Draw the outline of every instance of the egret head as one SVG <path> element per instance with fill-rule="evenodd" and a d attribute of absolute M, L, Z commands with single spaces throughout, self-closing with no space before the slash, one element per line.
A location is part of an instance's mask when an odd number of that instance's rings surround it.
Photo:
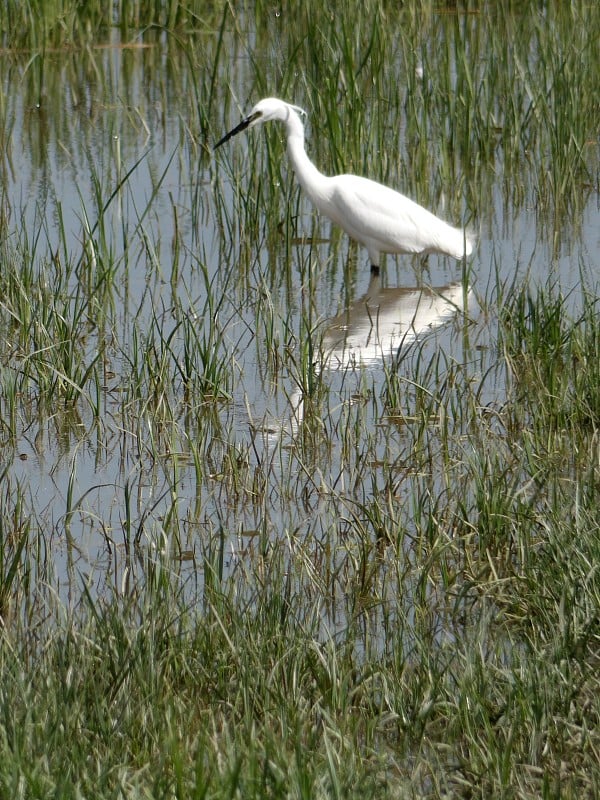
<path fill-rule="evenodd" d="M 234 128 L 230 131 L 215 145 L 214 149 L 216 149 L 238 133 L 246 129 L 271 120 L 276 120 L 285 121 L 289 118 L 290 113 L 305 114 L 304 110 L 297 106 L 289 104 L 277 98 L 270 97 L 260 100 L 253 108 L 248 115 Z"/>

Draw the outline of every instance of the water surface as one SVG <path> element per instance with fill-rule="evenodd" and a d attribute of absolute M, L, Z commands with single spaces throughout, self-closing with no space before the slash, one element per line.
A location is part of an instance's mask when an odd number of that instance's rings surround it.
<path fill-rule="evenodd" d="M 435 393 L 454 374 L 461 390 L 479 381 L 477 396 L 483 407 L 504 402 L 503 373 L 496 344 L 496 320 L 501 302 L 526 281 L 533 291 L 549 285 L 567 295 L 574 312 L 581 302 L 582 291 L 595 289 L 598 247 L 597 141 L 582 154 L 596 180 L 579 187 L 579 207 L 561 216 L 544 201 L 534 142 L 527 161 L 521 164 L 522 184 L 507 192 L 514 155 L 499 140 L 493 158 L 478 171 L 476 149 L 457 147 L 449 183 L 443 141 L 430 143 L 428 165 L 433 181 L 410 158 L 419 152 L 412 126 L 430 95 L 448 90 L 436 73 L 434 51 L 460 34 L 450 19 L 435 20 L 423 31 L 423 66 L 401 88 L 416 54 L 397 39 L 394 57 L 377 79 L 389 97 L 394 86 L 399 93 L 400 124 L 383 127 L 389 133 L 384 149 L 368 138 L 375 135 L 367 125 L 332 142 L 331 114 L 309 106 L 308 149 L 325 172 L 346 159 L 344 167 L 382 178 L 458 223 L 462 219 L 478 237 L 468 265 L 433 255 L 427 259 L 387 257 L 380 285 L 371 284 L 366 255 L 319 217 L 299 193 L 285 159 L 281 129 L 257 129 L 212 154 L 210 146 L 263 94 L 276 92 L 276 79 L 267 92 L 262 75 L 282 75 L 291 33 L 274 46 L 275 17 L 262 27 L 243 15 L 226 32 L 223 47 L 233 57 L 218 63 L 210 103 L 206 92 L 208 70 L 220 41 L 214 28 L 180 46 L 171 36 L 147 36 L 121 42 L 115 33 L 102 46 L 81 54 L 67 50 L 42 55 L 5 52 L 0 58 L 3 121 L 2 234 L 9 251 L 28 262 L 37 282 L 61 297 L 63 310 L 85 306 L 85 334 L 75 344 L 94 367 L 84 388 L 90 398 L 99 398 L 100 414 L 92 413 L 92 402 L 82 398 L 66 408 L 57 395 L 41 397 L 34 380 L 5 425 L 3 515 L 20 510 L 41 553 L 40 574 L 63 598 L 76 603 L 83 580 L 100 593 L 107 583 L 123 590 L 133 578 L 142 579 L 147 562 L 171 555 L 170 568 L 180 571 L 193 588 L 201 585 L 208 562 L 225 576 L 272 542 L 304 543 L 316 559 L 319 543 L 333 536 L 343 549 L 356 522 L 384 496 L 396 503 L 399 535 L 406 536 L 408 554 L 422 475 L 410 473 L 416 447 L 423 446 L 418 418 L 419 392 Z M 11 343 L 11 310 L 2 303 L 4 394 L 9 376 L 22 374 L 32 353 L 13 352 Z M 300 53 L 294 76 L 279 83 L 289 101 L 309 105 L 308 69 Z M 490 65 L 475 46 L 484 36 L 482 19 L 469 20 L 461 31 L 473 49 L 473 73 L 483 81 Z M 427 435 L 434 471 L 429 486 L 442 488 L 444 471 L 434 465 L 440 447 L 440 416 L 432 415 Z M 362 103 L 366 119 L 376 114 L 384 101 L 367 91 Z M 460 74 L 452 55 L 444 63 L 458 92 Z M 397 407 L 387 392 L 392 374 L 402 388 Z M 339 85 L 338 106 L 356 103 L 350 92 Z M 465 423 L 458 412 L 450 423 L 457 435 Z"/>

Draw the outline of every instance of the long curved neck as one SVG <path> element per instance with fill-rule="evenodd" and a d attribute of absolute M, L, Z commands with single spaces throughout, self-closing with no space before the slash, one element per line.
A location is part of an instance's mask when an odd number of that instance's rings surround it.
<path fill-rule="evenodd" d="M 321 173 L 311 161 L 305 151 L 304 138 L 304 127 L 298 114 L 291 107 L 285 120 L 287 139 L 287 152 L 300 185 L 319 209 L 323 195 L 324 185 L 328 178 Z"/>

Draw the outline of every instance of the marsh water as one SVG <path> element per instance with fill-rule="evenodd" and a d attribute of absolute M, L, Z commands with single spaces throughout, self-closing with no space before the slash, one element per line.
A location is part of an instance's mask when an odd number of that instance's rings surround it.
<path fill-rule="evenodd" d="M 368 521 L 383 488 L 398 501 L 398 531 L 410 536 L 414 506 L 412 452 L 425 434 L 435 462 L 440 431 L 454 408 L 453 432 L 469 428 L 445 393 L 442 409 L 419 418 L 422 393 L 433 398 L 441 385 L 476 385 L 480 408 L 494 408 L 504 401 L 504 379 L 496 337 L 496 319 L 508 295 L 523 283 L 562 292 L 576 315 L 584 291 L 596 292 L 599 244 L 598 141 L 586 141 L 577 158 L 582 171 L 565 186 L 562 207 L 552 189 L 552 158 L 543 141 L 511 138 L 509 99 L 496 98 L 495 123 L 468 144 L 447 142 L 441 119 L 416 137 L 411 121 L 435 112 L 435 96 L 461 88 L 456 39 L 463 41 L 475 81 L 486 82 L 492 69 L 511 71 L 517 95 L 537 113 L 535 91 L 527 84 L 527 64 L 492 65 L 484 43 L 494 27 L 483 16 L 434 15 L 411 47 L 398 29 L 383 79 L 361 80 L 362 97 L 349 87 L 342 56 L 331 51 L 339 78 L 327 86 L 340 119 L 318 92 L 301 52 L 290 66 L 293 25 L 277 11 L 263 20 L 249 14 L 207 20 L 186 37 L 146 32 L 123 37 L 114 31 L 81 52 L 64 46 L 42 52 L 4 50 L 0 56 L 2 137 L 1 230 L 5 255 L 29 274 L 19 292 L 43 292 L 55 315 L 66 318 L 81 381 L 51 352 L 64 346 L 57 332 L 45 355 L 34 341 L 16 343 L 14 302 L 1 298 L 3 516 L 20 519 L 37 545 L 39 577 L 75 602 L 84 583 L 96 593 L 140 579 L 150 564 L 163 558 L 193 586 L 202 585 L 207 567 L 223 578 L 278 540 L 307 550 L 318 563 L 321 541 Z M 273 124 L 239 136 L 215 153 L 211 146 L 262 96 L 272 93 L 306 107 L 308 152 L 322 170 L 359 172 L 392 185 L 475 234 L 477 243 L 468 264 L 437 256 L 386 258 L 379 283 L 371 279 L 366 254 L 316 214 L 300 193 L 286 160 L 282 129 Z M 46 386 L 27 370 L 39 359 L 51 373 Z M 531 69 L 541 57 L 532 35 L 528 47 Z M 444 475 L 433 470 L 430 486 L 442 488 Z M 488 99 L 484 91 L 474 94 L 474 107 Z M 483 114 L 455 105 L 454 114 Z M 360 106 L 360 126 L 351 118 Z"/>

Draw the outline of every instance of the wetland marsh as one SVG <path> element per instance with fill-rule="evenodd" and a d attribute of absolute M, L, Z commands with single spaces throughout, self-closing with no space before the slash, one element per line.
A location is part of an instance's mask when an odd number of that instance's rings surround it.
<path fill-rule="evenodd" d="M 310 0 L 302 4 L 163 2 L 10 3 L 0 9 L 0 343 L 0 795 L 13 798 L 595 797 L 600 793 L 600 505 L 600 324 L 598 317 L 600 230 L 600 10 L 590 2 L 350 3 L 344 13 Z M 263 96 L 281 97 L 307 110 L 307 151 L 323 173 L 359 173 L 394 187 L 477 238 L 473 255 L 463 263 L 441 257 L 387 257 L 376 281 L 364 252 L 310 208 L 287 162 L 283 132 L 275 123 L 233 140 L 214 154 L 212 147 Z"/>

